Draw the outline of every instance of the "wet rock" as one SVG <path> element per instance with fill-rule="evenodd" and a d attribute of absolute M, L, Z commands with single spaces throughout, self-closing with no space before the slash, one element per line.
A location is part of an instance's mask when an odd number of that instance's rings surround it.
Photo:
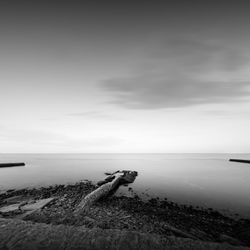
<path fill-rule="evenodd" d="M 51 198 L 50 198 L 38 200 L 28 204 L 22 206 L 21 209 L 25 211 L 36 210 L 41 209 L 47 205 L 56 198 L 53 198 L 55 197 Z"/>

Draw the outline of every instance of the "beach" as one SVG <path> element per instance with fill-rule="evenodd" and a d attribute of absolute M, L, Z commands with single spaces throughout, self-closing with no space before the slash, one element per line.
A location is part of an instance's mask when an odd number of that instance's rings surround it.
<path fill-rule="evenodd" d="M 82 226 L 89 229 L 97 228 L 105 230 L 110 229 L 133 231 L 141 233 L 161 235 L 163 237 L 167 237 L 171 236 L 185 238 L 207 242 L 226 243 L 230 245 L 237 245 L 250 246 L 249 238 L 250 220 L 244 219 L 236 219 L 225 216 L 213 209 L 206 209 L 199 207 L 195 207 L 183 204 L 178 204 L 166 199 L 153 198 L 143 202 L 130 186 L 131 197 L 121 196 L 111 196 L 95 203 L 90 209 L 87 215 L 74 217 L 73 213 L 82 198 L 97 188 L 91 181 L 85 181 L 69 185 L 59 185 L 30 189 L 11 190 L 0 195 L 0 207 L 4 206 L 22 201 L 26 199 L 40 200 L 43 199 L 54 198 L 49 204 L 29 215 L 25 216 L 24 221 L 29 221 L 39 223 L 45 223 L 51 225 L 64 225 L 77 227 Z M 21 219 L 24 211 L 20 209 L 0 214 L 3 219 Z"/>

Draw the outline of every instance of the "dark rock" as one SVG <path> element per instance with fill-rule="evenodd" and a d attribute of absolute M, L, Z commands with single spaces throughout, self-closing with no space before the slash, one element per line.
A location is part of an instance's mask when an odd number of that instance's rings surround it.
<path fill-rule="evenodd" d="M 245 243 L 245 244 L 250 245 L 250 220 L 244 220 L 240 221 L 241 225 L 237 226 L 236 225 L 236 230 L 235 235 L 238 239 Z"/>
<path fill-rule="evenodd" d="M 221 234 L 219 238 L 220 242 L 224 242 L 228 243 L 232 245 L 239 246 L 244 245 L 243 243 L 236 239 L 230 236 L 223 234 Z"/>

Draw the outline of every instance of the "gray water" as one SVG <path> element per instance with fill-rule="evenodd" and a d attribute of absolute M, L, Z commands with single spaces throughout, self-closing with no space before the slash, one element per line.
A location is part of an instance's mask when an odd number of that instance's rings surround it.
<path fill-rule="evenodd" d="M 250 155 L 216 154 L 0 154 L 0 162 L 26 162 L 26 167 L 4 168 L 0 169 L 0 190 L 3 191 L 8 189 L 29 187 L 46 186 L 54 184 L 63 184 L 72 183 L 86 179 L 91 180 L 94 182 L 105 178 L 104 172 L 120 170 L 133 170 L 138 171 L 139 175 L 131 187 L 141 196 L 166 197 L 170 200 L 185 204 L 189 204 L 215 208 L 228 213 L 238 213 L 242 216 L 250 218 L 250 164 L 237 163 L 228 161 L 229 158 L 237 158 L 250 159 Z M 120 192 L 122 193 L 127 192 L 128 187 L 123 187 Z"/>

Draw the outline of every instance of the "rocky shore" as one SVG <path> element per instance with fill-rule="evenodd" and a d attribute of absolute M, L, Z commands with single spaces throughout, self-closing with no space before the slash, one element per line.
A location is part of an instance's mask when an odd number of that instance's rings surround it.
<path fill-rule="evenodd" d="M 0 195 L 0 217 L 8 219 L 13 218 L 20 218 L 25 221 L 37 222 L 55 225 L 82 226 L 86 228 L 112 229 L 134 231 L 141 233 L 146 233 L 155 234 L 163 236 L 172 236 L 188 238 L 196 240 L 215 242 L 225 242 L 231 245 L 242 246 L 250 246 L 250 220 L 244 219 L 234 219 L 223 215 L 217 211 L 210 209 L 195 208 L 191 206 L 182 205 L 171 202 L 166 199 L 162 200 L 155 198 L 145 201 L 141 200 L 140 197 L 133 192 L 132 188 L 128 187 L 133 197 L 117 196 L 106 197 L 93 205 L 86 215 L 74 216 L 73 213 L 81 198 L 97 188 L 94 184 L 88 181 L 84 181 L 71 185 L 58 185 L 54 186 L 30 189 L 10 190 Z M 28 208 L 33 207 L 32 213 Z M 37 207 L 33 204 L 41 204 Z"/>

